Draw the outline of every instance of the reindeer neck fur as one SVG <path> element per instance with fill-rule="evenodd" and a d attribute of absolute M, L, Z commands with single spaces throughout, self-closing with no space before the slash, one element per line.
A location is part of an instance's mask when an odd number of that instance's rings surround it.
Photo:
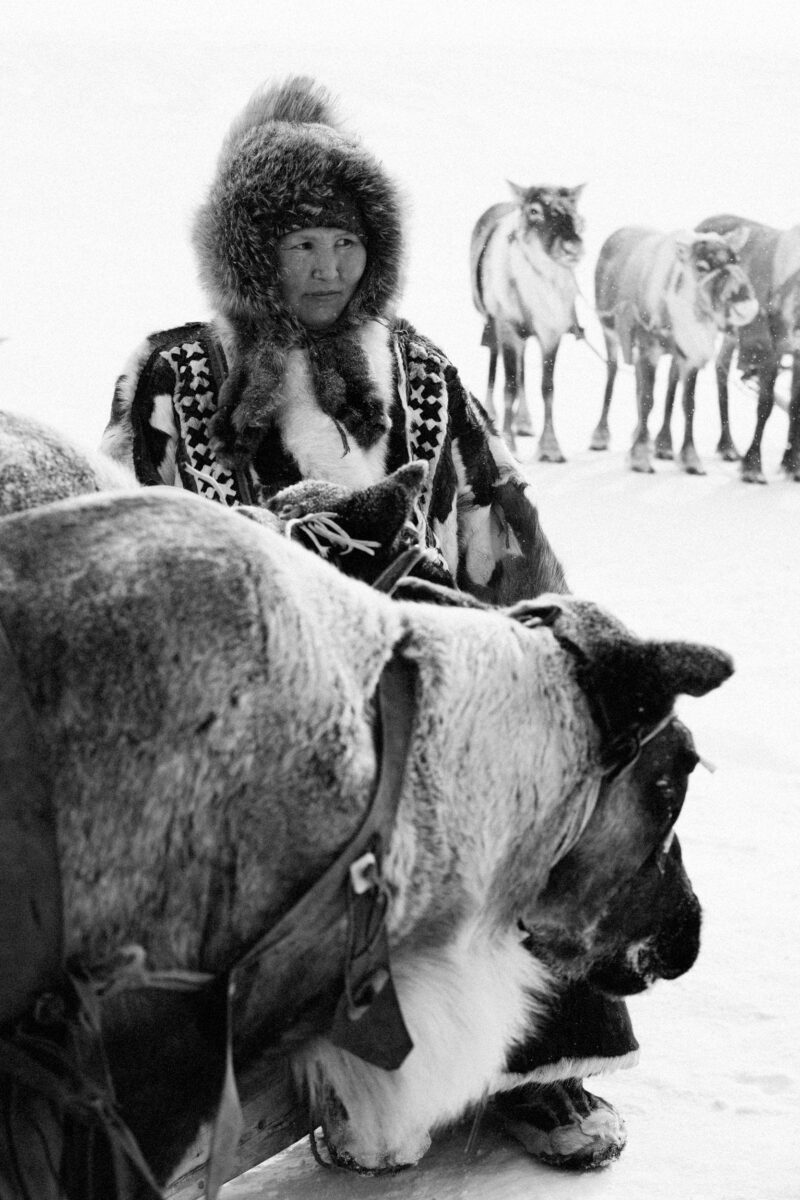
<path fill-rule="evenodd" d="M 484 256 L 482 271 L 483 296 L 487 311 L 496 319 L 511 324 L 521 336 L 535 336 L 545 348 L 554 346 L 573 324 L 577 286 L 573 267 L 552 259 L 534 228 L 524 226 L 519 210 L 515 208 L 499 220 Z"/>
<path fill-rule="evenodd" d="M 527 909 L 555 860 L 587 818 L 597 794 L 594 739 L 586 706 L 565 669 L 563 653 L 544 630 L 523 630 L 504 615 L 419 607 L 406 613 L 403 653 L 416 660 L 419 677 L 417 723 L 404 795 L 385 868 L 391 896 L 388 924 L 394 982 L 414 1048 L 397 1071 L 387 1072 L 368 1066 L 321 1038 L 310 1041 L 293 1060 L 297 1079 L 310 1088 L 335 1145 L 365 1168 L 383 1170 L 418 1161 L 428 1147 L 432 1128 L 459 1116 L 502 1082 L 510 1048 L 539 1027 L 555 984 L 548 969 L 521 943 L 517 927 L 519 895 L 525 892 Z M 529 717 L 525 749 L 508 741 L 507 732 L 523 707 Z M 478 719 L 469 700 L 477 682 L 495 701 Z"/>
<path fill-rule="evenodd" d="M 675 236 L 649 232 L 639 239 L 630 256 L 627 268 L 624 272 L 621 292 L 633 295 L 637 324 L 648 334 L 656 333 L 662 338 L 668 351 L 676 350 L 681 355 L 683 368 L 704 365 L 713 354 L 718 330 L 714 320 L 699 308 L 697 283 L 688 265 L 678 260 Z"/>
<path fill-rule="evenodd" d="M 668 316 L 672 339 L 682 358 L 684 368 L 702 368 L 714 356 L 719 330 L 716 320 L 704 305 L 698 282 L 687 264 L 676 262 L 668 280 L 664 302 Z"/>
<path fill-rule="evenodd" d="M 564 655 L 547 630 L 525 630 L 501 614 L 419 607 L 411 617 L 404 652 L 418 663 L 419 685 L 417 725 L 409 767 L 410 775 L 401 805 L 387 869 L 394 892 L 389 936 L 396 944 L 412 934 L 414 942 L 437 942 L 480 911 L 487 932 L 515 927 L 520 892 L 531 902 L 556 857 L 590 812 L 597 795 L 596 736 L 584 697 L 573 680 Z M 530 715 L 524 744 L 508 744 L 506 730 L 519 720 L 520 705 Z M 471 702 L 477 679 L 483 692 L 494 697 L 490 719 Z M 446 728 L 436 716 L 448 711 Z"/>

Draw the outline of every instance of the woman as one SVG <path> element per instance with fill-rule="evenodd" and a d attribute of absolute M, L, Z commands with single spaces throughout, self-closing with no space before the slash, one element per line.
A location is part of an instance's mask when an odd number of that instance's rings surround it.
<path fill-rule="evenodd" d="M 395 315 L 403 263 L 403 207 L 396 187 L 375 158 L 337 126 L 327 94 L 303 77 L 256 95 L 234 123 L 221 152 L 215 179 L 193 227 L 201 274 L 216 314 L 213 322 L 185 326 L 148 337 L 117 385 L 102 448 L 114 458 L 133 465 L 140 482 L 176 484 L 230 505 L 257 502 L 302 479 L 318 478 L 357 489 L 371 485 L 407 461 L 425 460 L 429 471 L 415 518 L 420 538 L 465 590 L 490 603 L 508 603 L 548 591 L 566 591 L 564 575 L 541 528 L 523 476 L 483 412 L 441 350 Z M 547 1042 L 522 1048 L 510 1065 L 509 1088 L 497 1103 L 510 1128 L 536 1156 L 560 1166 L 596 1166 L 618 1156 L 625 1142 L 624 1126 L 610 1105 L 585 1091 L 577 1078 L 580 1068 L 628 1065 L 637 1049 L 624 1008 L 580 989 L 572 989 L 553 1018 Z M 529 1082 L 567 1074 L 574 1077 L 558 1083 Z"/>

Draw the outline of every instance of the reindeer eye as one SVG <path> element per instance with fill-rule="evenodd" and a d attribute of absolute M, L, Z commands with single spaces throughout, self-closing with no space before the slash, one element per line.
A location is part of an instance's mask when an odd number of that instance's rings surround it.
<path fill-rule="evenodd" d="M 527 205 L 527 216 L 530 221 L 542 221 L 544 214 L 544 210 L 542 205 L 538 202 L 532 202 Z"/>

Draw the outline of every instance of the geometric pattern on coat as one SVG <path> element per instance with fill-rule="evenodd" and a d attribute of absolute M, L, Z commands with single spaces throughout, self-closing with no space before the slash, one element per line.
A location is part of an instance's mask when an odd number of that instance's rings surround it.
<path fill-rule="evenodd" d="M 173 401 L 174 410 L 180 426 L 180 442 L 185 448 L 188 462 L 178 462 L 178 468 L 182 475 L 187 472 L 191 477 L 190 488 L 209 498 L 221 500 L 230 507 L 240 502 L 234 475 L 225 469 L 209 448 L 206 424 L 216 410 L 216 398 L 214 392 L 210 364 L 201 344 L 195 340 L 175 347 L 168 351 L 162 351 L 160 355 L 171 364 L 179 382 Z"/>

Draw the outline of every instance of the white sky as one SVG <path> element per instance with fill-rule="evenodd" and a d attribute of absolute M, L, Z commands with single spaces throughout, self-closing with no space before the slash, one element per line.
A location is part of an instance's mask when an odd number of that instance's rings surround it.
<path fill-rule="evenodd" d="M 14 2 L 4 7 L 0 41 L 0 318 L 0 387 L 6 403 L 56 418 L 71 412 L 90 423 L 93 440 L 105 420 L 113 379 L 144 333 L 208 315 L 187 234 L 229 122 L 257 85 L 290 72 L 310 72 L 340 95 L 343 114 L 405 186 L 411 206 L 411 258 L 404 314 L 443 344 L 479 393 L 485 369 L 466 273 L 470 229 L 482 209 L 505 196 L 506 177 L 523 184 L 588 182 L 582 205 L 588 222 L 582 287 L 591 294 L 591 269 L 601 241 L 619 224 L 642 223 L 665 229 L 692 224 L 714 211 L 734 210 L 783 227 L 798 221 L 797 185 L 800 136 L 800 23 L 789 0 L 660 3 L 589 0 L 431 0 L 288 3 L 141 0 L 128 4 Z"/>

